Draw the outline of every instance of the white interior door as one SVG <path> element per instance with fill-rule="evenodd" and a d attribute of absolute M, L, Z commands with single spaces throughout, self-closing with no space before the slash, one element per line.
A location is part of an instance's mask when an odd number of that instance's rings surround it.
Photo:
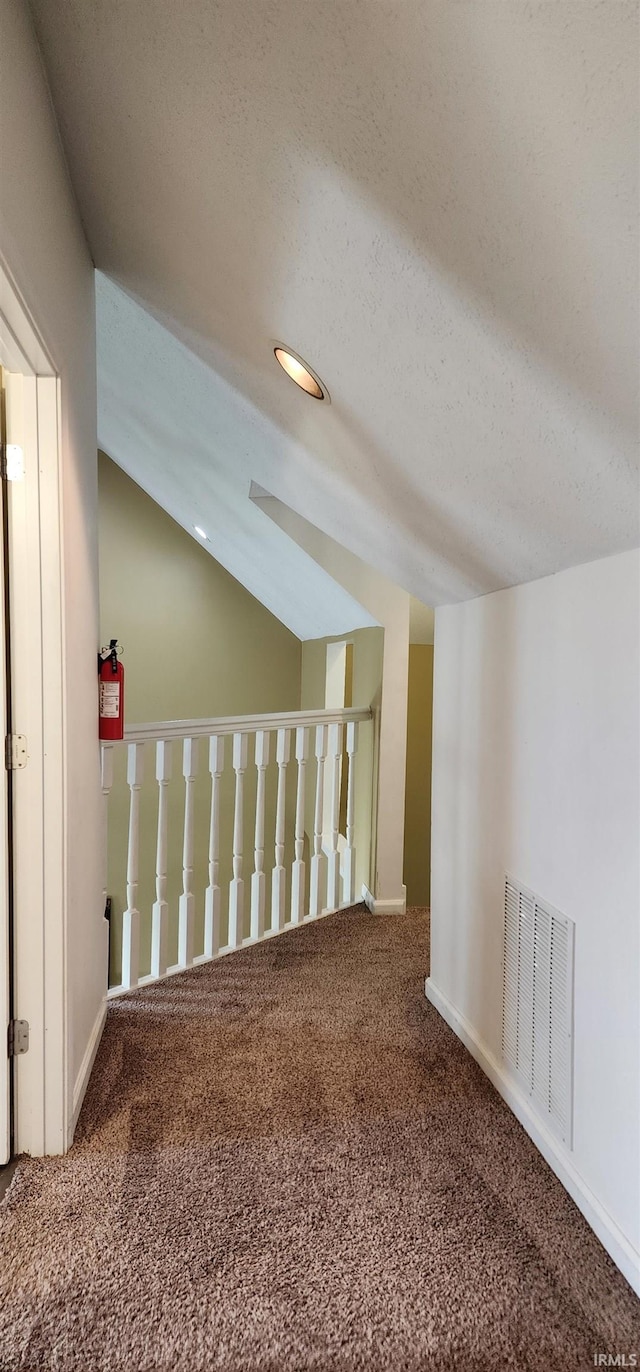
<path fill-rule="evenodd" d="M 10 901 L 8 783 L 9 779 L 4 756 L 0 756 L 0 1029 L 2 1036 L 0 1043 L 0 1166 L 9 1160 L 11 1149 L 11 1061 L 8 1055 L 8 1034 L 11 1011 L 10 980 Z M 2 546 L 0 550 L 0 742 L 4 753 L 4 741 L 8 733 L 6 633 L 7 629 L 5 600 L 6 494 L 6 484 L 3 478 L 0 482 L 0 526 L 2 530 Z M 6 411 L 2 369 L 0 365 L 0 444 L 3 454 L 6 442 Z"/>

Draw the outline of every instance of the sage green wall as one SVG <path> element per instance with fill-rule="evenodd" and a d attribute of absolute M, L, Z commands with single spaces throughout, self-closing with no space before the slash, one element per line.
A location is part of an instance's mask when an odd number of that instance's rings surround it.
<path fill-rule="evenodd" d="M 404 877 L 407 890 L 407 905 L 428 906 L 430 902 L 431 794 L 432 713 L 433 697 L 433 645 L 410 644 L 409 655 L 406 792 L 405 805 Z"/>
<path fill-rule="evenodd" d="M 301 670 L 301 643 L 108 457 L 99 453 L 100 617 L 103 642 L 116 635 L 125 647 L 127 722 L 279 711 L 300 708 Z"/>
<path fill-rule="evenodd" d="M 301 708 L 302 644 L 102 452 L 99 456 L 100 593 L 102 643 L 116 636 L 124 647 L 126 681 L 125 706 L 127 723 L 287 711 Z M 120 980 L 120 913 L 126 903 L 124 871 L 128 814 L 124 748 L 118 748 L 110 813 L 108 889 L 114 904 L 111 946 L 112 982 Z M 145 784 L 141 793 L 140 850 L 141 974 L 149 970 L 151 911 L 154 889 L 157 806 L 153 748 L 145 746 Z M 169 787 L 169 963 L 177 958 L 177 905 L 181 884 L 181 855 L 184 795 L 179 745 L 173 745 L 173 779 Z M 206 741 L 200 743 L 196 793 L 194 889 L 197 895 L 196 951 L 201 951 L 207 864 L 210 781 L 207 770 Z M 229 738 L 221 805 L 221 883 L 224 889 L 231 875 L 233 779 Z M 253 865 L 253 834 L 256 774 L 251 751 L 245 781 L 245 902 L 248 912 L 250 875 Z M 274 840 L 276 769 L 272 764 L 267 773 L 265 864 L 269 884 Z M 287 827 L 292 830 L 291 813 L 295 803 L 295 765 L 288 768 Z M 223 943 L 225 939 L 226 903 L 223 896 Z"/>
<path fill-rule="evenodd" d="M 353 644 L 352 669 L 352 705 L 373 708 L 373 724 L 360 724 L 355 773 L 355 800 L 356 896 L 359 901 L 362 883 L 373 889 L 372 865 L 374 860 L 377 805 L 377 745 L 382 684 L 384 631 L 381 627 L 356 630 L 350 634 L 304 642 L 302 646 L 302 679 L 301 708 L 310 710 L 325 707 L 326 649 L 330 642 L 347 641 Z M 307 789 L 305 825 L 308 836 L 313 833 L 313 786 Z"/>

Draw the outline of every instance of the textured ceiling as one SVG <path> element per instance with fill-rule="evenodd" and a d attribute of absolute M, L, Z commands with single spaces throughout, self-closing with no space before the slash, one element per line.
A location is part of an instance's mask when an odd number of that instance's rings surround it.
<path fill-rule="evenodd" d="M 210 460 L 241 470 L 425 602 L 439 603 L 534 578 L 638 543 L 636 146 L 637 6 L 624 0 L 484 0 L 340 0 L 134 0 L 32 0 L 76 193 L 96 264 L 207 363 L 226 441 Z M 308 360 L 330 388 L 330 407 L 307 398 L 277 369 L 272 340 L 284 340 Z M 159 464 L 156 496 L 174 514 L 175 489 L 163 483 Z M 134 407 L 142 359 L 118 399 Z M 251 426 L 238 420 L 237 396 L 251 400 Z M 210 457 L 201 443 L 193 480 L 199 481 Z"/>
<path fill-rule="evenodd" d="M 207 533 L 206 549 L 300 639 L 322 637 L 376 624 L 376 620 L 249 499 L 252 468 L 250 454 L 259 443 L 264 463 L 281 457 L 281 434 L 254 411 L 249 403 L 190 353 L 169 332 L 109 281 L 98 273 L 96 302 L 100 363 L 98 379 L 98 444 L 193 536 L 196 523 Z"/>

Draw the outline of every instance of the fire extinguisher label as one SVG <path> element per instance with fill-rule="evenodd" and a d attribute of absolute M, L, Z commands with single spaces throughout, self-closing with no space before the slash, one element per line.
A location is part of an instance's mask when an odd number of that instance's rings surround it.
<path fill-rule="evenodd" d="M 99 708 L 101 718 L 117 718 L 119 714 L 120 698 L 120 682 L 108 682 L 100 681 L 100 701 Z"/>

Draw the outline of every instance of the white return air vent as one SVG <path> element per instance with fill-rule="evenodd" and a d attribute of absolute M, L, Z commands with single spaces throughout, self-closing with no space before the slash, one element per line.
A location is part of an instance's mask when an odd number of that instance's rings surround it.
<path fill-rule="evenodd" d="M 573 969 L 574 923 L 507 875 L 505 887 L 503 964 L 502 1051 L 504 1060 L 539 1116 L 568 1146 L 572 1146 L 573 1082 Z"/>

